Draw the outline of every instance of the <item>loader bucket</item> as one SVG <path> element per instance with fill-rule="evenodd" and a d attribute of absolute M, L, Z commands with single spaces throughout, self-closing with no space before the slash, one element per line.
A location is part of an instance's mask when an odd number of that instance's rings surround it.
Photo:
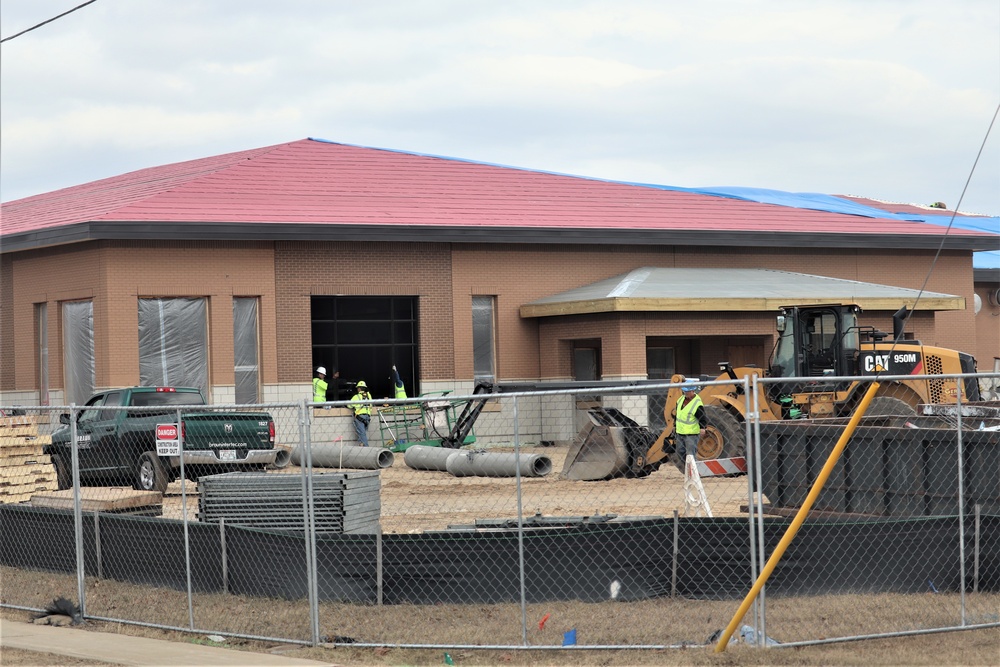
<path fill-rule="evenodd" d="M 642 463 L 651 440 L 649 431 L 615 409 L 596 408 L 588 411 L 590 423 L 583 427 L 570 446 L 561 475 L 565 479 L 590 481 L 603 480 L 626 475 L 633 471 L 633 467 Z"/>

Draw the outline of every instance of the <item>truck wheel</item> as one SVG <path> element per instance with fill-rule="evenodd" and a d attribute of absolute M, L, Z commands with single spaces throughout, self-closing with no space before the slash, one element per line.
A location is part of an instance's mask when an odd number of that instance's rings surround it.
<path fill-rule="evenodd" d="M 63 458 L 59 455 L 51 455 L 51 461 L 54 468 L 58 490 L 63 490 L 72 488 L 73 484 L 70 470 Z"/>
<path fill-rule="evenodd" d="M 133 486 L 137 490 L 165 492 L 167 488 L 169 481 L 166 471 L 159 458 L 154 452 L 146 452 L 140 456 L 136 469 L 136 476 Z"/>

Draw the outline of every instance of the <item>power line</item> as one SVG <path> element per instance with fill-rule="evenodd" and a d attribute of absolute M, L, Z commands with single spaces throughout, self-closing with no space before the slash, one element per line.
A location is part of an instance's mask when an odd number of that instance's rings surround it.
<path fill-rule="evenodd" d="M 54 21 L 60 18 L 78 10 L 97 1 L 95 0 L 88 0 L 88 1 L 63 13 L 24 30 L 20 32 L 2 39 L 0 39 L 0 43 L 6 42 L 24 34 L 34 30 L 46 24 Z"/>
<path fill-rule="evenodd" d="M 949 234 L 953 227 L 954 222 L 965 196 L 995 123 L 1000 113 L 1000 105 L 998 105 L 990 122 L 976 156 L 971 169 L 961 192 L 958 202 L 955 206 L 946 229 L 922 284 L 914 301 L 913 308 L 905 315 L 904 326 L 916 310 L 935 268 Z M 890 354 L 894 351 L 899 341 L 894 339 L 893 343 L 890 349 Z"/>

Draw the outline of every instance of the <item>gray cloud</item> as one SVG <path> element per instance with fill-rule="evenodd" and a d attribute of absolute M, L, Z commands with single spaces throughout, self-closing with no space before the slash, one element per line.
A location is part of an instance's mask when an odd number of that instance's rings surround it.
<path fill-rule="evenodd" d="M 733 0 L 698 3 L 645 0 L 473 3 L 457 0 L 375 0 L 367 3 L 291 0 L 285 2 L 162 0 L 101 1 L 3 45 L 0 61 L 0 187 L 5 201 L 130 170 L 314 136 L 339 141 L 606 178 L 680 185 L 736 185 L 853 194 L 906 202 L 957 201 L 996 105 L 1000 72 L 1000 8 L 990 0 L 894 0 L 809 2 Z M 1000 139 L 991 138 L 962 209 L 1000 215 Z M 4 37 L 68 9 L 72 3 L 43 0 L 0 5 Z"/>

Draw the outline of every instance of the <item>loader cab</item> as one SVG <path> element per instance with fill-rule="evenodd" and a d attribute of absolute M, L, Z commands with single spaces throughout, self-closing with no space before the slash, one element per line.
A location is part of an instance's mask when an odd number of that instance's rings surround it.
<path fill-rule="evenodd" d="M 770 371 L 771 377 L 817 377 L 855 375 L 860 344 L 858 324 L 859 307 L 854 305 L 823 305 L 804 307 L 782 307 L 779 311 L 776 324 L 778 339 Z"/>

